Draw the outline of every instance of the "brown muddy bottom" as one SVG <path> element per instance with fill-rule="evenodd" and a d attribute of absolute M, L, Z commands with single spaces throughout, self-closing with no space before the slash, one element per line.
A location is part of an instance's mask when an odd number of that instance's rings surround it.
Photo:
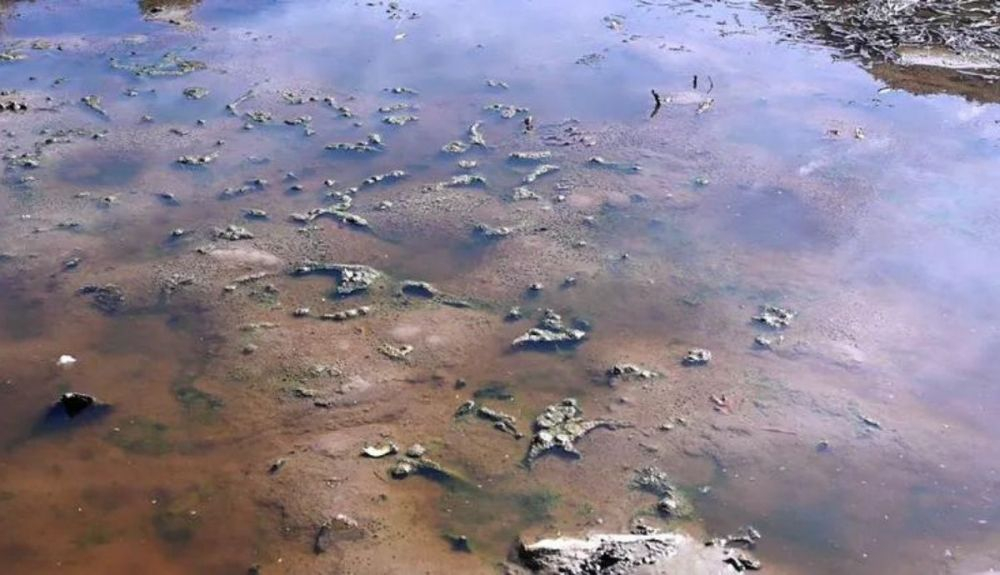
<path fill-rule="evenodd" d="M 859 56 L 856 33 L 803 30 L 808 19 L 837 24 L 828 13 L 795 12 L 789 44 L 781 10 L 811 2 L 689 4 L 600 0 L 566 10 L 538 3 L 138 2 L 0 2 L 0 115 L 4 168 L 0 189 L 0 570 L 4 573 L 492 573 L 515 570 L 517 542 L 655 528 L 707 539 L 758 530 L 752 552 L 770 573 L 986 573 L 1000 568 L 997 387 L 1000 210 L 991 190 L 1000 175 L 1000 112 L 992 103 L 990 72 L 934 72 L 928 60 L 896 59 L 909 48 Z M 553 450 L 527 461 L 535 417 L 567 398 L 575 398 L 583 420 L 605 422 L 574 442 L 580 456 Z M 103 407 L 70 419 L 51 407 L 67 391 L 92 395 Z M 636 472 L 652 466 L 667 475 L 669 489 L 636 489 Z M 550 341 L 511 344 L 525 334 Z M 657 507 L 669 491 L 673 513 Z"/>

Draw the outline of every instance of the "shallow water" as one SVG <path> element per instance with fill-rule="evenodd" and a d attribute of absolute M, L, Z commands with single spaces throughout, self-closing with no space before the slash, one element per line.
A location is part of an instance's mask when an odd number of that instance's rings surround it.
<path fill-rule="evenodd" d="M 998 390 L 992 370 L 997 343 L 999 207 L 991 191 L 1000 174 L 1000 108 L 947 94 L 884 88 L 882 70 L 840 60 L 812 37 L 784 43 L 784 28 L 752 3 L 588 2 L 569 9 L 549 2 L 328 3 L 304 1 L 127 3 L 81 0 L 0 3 L 0 48 L 25 58 L 0 64 L 0 87 L 30 105 L 26 113 L 0 112 L 6 162 L 0 197 L 0 381 L 6 398 L 0 407 L 0 556 L 6 573 L 240 573 L 257 563 L 264 573 L 497 572 L 518 538 L 626 530 L 633 519 L 718 537 L 753 523 L 764 535 L 755 552 L 773 573 L 977 573 L 1000 568 L 996 460 Z M 624 419 L 633 429 L 595 432 L 580 442 L 581 460 L 545 456 L 529 471 L 520 464 L 527 445 L 477 419 L 453 420 L 454 409 L 477 390 L 500 381 L 514 397 L 480 400 L 515 416 L 523 432 L 547 404 L 577 396 L 587 417 Z M 358 458 L 361 446 L 385 438 L 422 445 L 463 480 L 442 485 L 421 477 L 390 480 L 387 462 Z M 512 351 L 509 342 L 536 323 L 544 306 L 591 326 L 586 343 L 552 353 Z M 671 523 L 656 515 L 653 497 L 628 489 L 633 468 L 663 468 L 693 500 L 695 516 Z M 288 273 L 307 259 L 367 264 L 390 276 L 366 294 L 336 299 L 333 278 Z M 66 390 L 90 392 L 114 407 L 100 419 L 41 432 L 40 416 Z M 348 191 L 368 230 L 324 217 L 302 226 L 287 216 L 331 204 L 330 191 Z M 340 512 L 357 519 L 366 535 L 313 554 L 316 527 Z M 511 202 L 511 193 L 537 165 L 508 158 L 508 153 L 547 149 L 560 169 L 527 184 L 541 199 Z M 165 54 L 206 64 L 181 76 L 142 77 L 112 66 L 172 62 Z M 608 387 L 604 370 L 624 360 L 655 369 L 664 377 Z M 81 285 L 122 285 L 124 309 L 102 314 Z M 750 320 L 768 303 L 797 311 L 791 327 L 773 332 Z M 430 301 L 399 295 L 393 281 L 409 278 L 431 282 L 447 296 Z M 292 316 L 300 306 L 315 314 L 369 304 L 371 315 L 341 323 Z M 478 121 L 488 145 L 449 155 L 440 147 L 467 136 Z M 331 151 L 326 144 L 365 141 L 373 131 L 385 142 L 378 152 Z M 511 237 L 493 242 L 474 237 L 475 223 L 512 228 Z M 411 359 L 393 362 L 377 350 L 383 342 L 414 345 Z M 708 367 L 683 367 L 680 359 L 693 346 L 713 351 Z M 213 237 L 228 224 L 245 226 L 255 238 L 230 242 Z M 434 186 L 464 172 L 487 178 L 481 187 Z M 529 109 L 506 119 L 483 107 L 495 102 Z M 366 177 L 401 169 L 402 181 L 361 185 Z M 178 166 L 180 155 L 218 155 L 206 166 Z M 256 178 L 268 181 L 228 200 L 219 195 Z M 38 168 L 20 167 L 15 156 L 40 151 Z M 473 552 L 453 551 L 449 536 L 467 535 Z M 784 338 L 768 351 L 753 343 L 756 335 Z M 383 123 L 392 114 L 420 116 L 402 127 Z M 44 143 L 56 130 L 71 130 L 68 143 Z M 98 94 L 105 116 L 80 102 Z M 193 85 L 209 91 L 196 101 L 182 93 Z M 70 369 L 55 365 L 62 353 L 79 359 Z M 273 117 L 260 124 L 243 115 L 255 110 Z M 978 86 L 979 102 L 994 102 L 989 87 Z M 503 320 L 515 304 L 527 319 Z M 653 88 L 665 98 L 653 116 Z"/>

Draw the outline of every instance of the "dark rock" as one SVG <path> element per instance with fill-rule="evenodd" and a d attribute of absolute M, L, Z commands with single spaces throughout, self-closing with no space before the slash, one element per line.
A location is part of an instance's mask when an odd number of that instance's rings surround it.
<path fill-rule="evenodd" d="M 111 406 L 88 394 L 69 392 L 62 395 L 59 399 L 49 407 L 35 427 L 34 432 L 43 433 L 57 431 L 66 427 L 71 423 L 75 426 L 85 424 L 99 419 L 111 411 Z"/>
<path fill-rule="evenodd" d="M 73 418 L 95 405 L 98 401 L 92 396 L 81 393 L 68 392 L 62 395 L 58 402 L 68 417 Z"/>
<path fill-rule="evenodd" d="M 471 553 L 472 551 L 471 545 L 468 538 L 463 535 L 446 535 L 446 538 L 449 542 L 453 551 L 458 552 Z"/>

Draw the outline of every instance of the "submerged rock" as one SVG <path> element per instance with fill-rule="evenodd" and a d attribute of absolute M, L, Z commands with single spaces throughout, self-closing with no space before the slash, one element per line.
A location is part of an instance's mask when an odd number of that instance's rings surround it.
<path fill-rule="evenodd" d="M 174 54 L 167 53 L 156 63 L 145 63 L 123 62 L 113 57 L 109 60 L 112 68 L 130 72 L 137 76 L 155 77 L 166 76 L 180 76 L 200 70 L 206 69 L 207 65 L 203 62 L 182 58 Z"/>
<path fill-rule="evenodd" d="M 519 151 L 513 152 L 509 155 L 509 159 L 513 161 L 518 161 L 535 162 L 544 160 L 552 157 L 552 152 L 547 150 L 543 150 L 539 151 Z"/>
<path fill-rule="evenodd" d="M 495 428 L 503 432 L 511 435 L 517 439 L 521 439 L 524 435 L 516 428 L 516 418 L 512 416 L 485 406 L 479 406 L 476 411 L 477 416 L 488 421 L 492 422 Z"/>
<path fill-rule="evenodd" d="M 546 309 L 543 317 L 537 326 L 511 342 L 514 348 L 528 348 L 532 347 L 549 348 L 556 348 L 562 345 L 574 345 L 584 340 L 588 336 L 586 331 L 565 326 L 561 316 L 551 309 Z"/>
<path fill-rule="evenodd" d="M 660 513 L 669 518 L 688 517 L 693 511 L 692 506 L 683 495 L 670 481 L 666 473 L 655 467 L 646 467 L 635 472 L 630 484 L 632 488 L 652 494 L 658 497 L 657 509 Z"/>
<path fill-rule="evenodd" d="M 183 90 L 183 94 L 187 99 L 197 100 L 201 99 L 205 97 L 210 93 L 209 90 L 203 87 L 190 87 Z"/>
<path fill-rule="evenodd" d="M 515 117 L 519 113 L 528 113 L 529 109 L 528 108 L 497 103 L 493 103 L 488 105 L 484 106 L 484 111 L 490 111 L 497 112 L 504 119 L 510 119 Z"/>
<path fill-rule="evenodd" d="M 406 124 L 411 122 L 418 121 L 419 117 L 415 115 L 390 115 L 383 118 L 383 122 L 390 125 L 402 126 Z"/>
<path fill-rule="evenodd" d="M 757 335 L 754 340 L 755 345 L 761 348 L 768 349 L 772 349 L 783 341 L 784 337 L 780 335 L 776 337 L 770 337 L 762 335 Z"/>
<path fill-rule="evenodd" d="M 118 286 L 114 284 L 107 284 L 103 286 L 95 285 L 86 285 L 80 288 L 77 293 L 83 295 L 91 295 L 94 307 L 107 314 L 113 314 L 119 312 L 126 302 L 124 291 Z"/>
<path fill-rule="evenodd" d="M 340 322 L 368 315 L 371 311 L 370 306 L 360 306 L 360 307 L 343 310 L 331 313 L 319 315 L 319 319 L 323 320 Z"/>
<path fill-rule="evenodd" d="M 539 200 L 540 198 L 537 193 L 524 186 L 515 187 L 511 196 L 512 201 Z"/>
<path fill-rule="evenodd" d="M 446 153 L 455 154 L 460 154 L 465 152 L 469 150 L 470 144 L 460 140 L 456 140 L 451 142 L 450 142 L 442 147 L 442 152 Z"/>
<path fill-rule="evenodd" d="M 534 182 L 541 177 L 559 170 L 559 167 L 551 164 L 541 164 L 523 178 L 523 183 L 530 184 Z"/>
<path fill-rule="evenodd" d="M 312 222 L 320 217 L 327 216 L 340 221 L 342 223 L 351 225 L 362 228 L 368 228 L 371 224 L 363 217 L 346 211 L 337 206 L 325 208 L 315 208 L 303 214 L 299 213 L 291 214 L 290 220 L 300 223 L 307 223 Z"/>
<path fill-rule="evenodd" d="M 382 150 L 382 139 L 379 134 L 371 133 L 366 141 L 361 141 L 353 143 L 332 143 L 325 146 L 327 150 L 339 151 L 362 152 L 378 152 Z"/>
<path fill-rule="evenodd" d="M 320 273 L 331 274 L 335 276 L 337 284 L 336 291 L 338 295 L 345 296 L 367 290 L 376 281 L 382 277 L 382 272 L 368 266 L 348 264 L 307 262 L 293 270 L 293 275 L 299 276 Z"/>
<path fill-rule="evenodd" d="M 637 164 L 629 164 L 618 162 L 610 161 L 600 156 L 594 156 L 589 159 L 587 163 L 589 166 L 605 168 L 617 171 L 632 173 L 636 173 L 641 171 L 641 166 Z"/>
<path fill-rule="evenodd" d="M 81 98 L 81 102 L 89 108 L 105 118 L 110 117 L 106 110 L 102 106 L 102 100 L 100 96 L 94 95 L 89 95 Z"/>
<path fill-rule="evenodd" d="M 581 437 L 597 428 L 616 429 L 631 427 L 628 423 L 610 420 L 584 420 L 576 399 L 568 398 L 549 406 L 535 419 L 533 427 L 534 433 L 527 453 L 524 460 L 525 465 L 530 468 L 538 457 L 550 451 L 557 450 L 575 457 L 582 456 L 575 446 L 575 442 Z"/>
<path fill-rule="evenodd" d="M 451 180 L 442 184 L 443 187 L 466 187 L 485 186 L 487 185 L 487 181 L 485 177 L 477 174 L 462 174 L 451 177 Z"/>

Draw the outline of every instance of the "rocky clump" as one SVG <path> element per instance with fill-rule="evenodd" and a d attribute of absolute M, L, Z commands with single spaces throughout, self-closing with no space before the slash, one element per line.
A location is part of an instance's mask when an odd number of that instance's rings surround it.
<path fill-rule="evenodd" d="M 383 118 L 383 122 L 390 125 L 402 126 L 408 123 L 418 121 L 419 117 L 415 115 L 390 115 Z"/>
<path fill-rule="evenodd" d="M 231 224 L 223 229 L 216 229 L 214 232 L 215 238 L 230 241 L 236 241 L 249 239 L 253 239 L 254 235 L 250 231 L 243 227 Z"/>
<path fill-rule="evenodd" d="M 454 176 L 448 181 L 438 185 L 439 188 L 474 187 L 486 186 L 488 183 L 484 176 L 476 174 L 462 174 Z"/>
<path fill-rule="evenodd" d="M 378 347 L 378 351 L 388 358 L 397 361 L 406 361 L 414 349 L 412 345 L 398 345 L 384 344 Z"/>
<path fill-rule="evenodd" d="M 445 144 L 442 148 L 442 152 L 452 154 L 460 154 L 466 152 L 470 148 L 470 144 L 460 140 L 456 140 Z"/>
<path fill-rule="evenodd" d="M 200 155 L 187 155 L 178 157 L 176 161 L 178 164 L 192 166 L 203 166 L 212 163 L 217 159 L 218 155 L 213 153 L 214 154 Z"/>
<path fill-rule="evenodd" d="M 574 345 L 584 340 L 588 336 L 586 331 L 569 327 L 564 324 L 561 316 L 551 309 L 545 309 L 543 317 L 537 326 L 511 342 L 514 348 L 557 348 L 562 345 Z"/>
<path fill-rule="evenodd" d="M 474 228 L 475 235 L 488 240 L 495 240 L 505 238 L 509 236 L 513 233 L 513 230 L 506 226 L 498 227 L 487 225 L 489 224 L 479 223 Z"/>
<path fill-rule="evenodd" d="M 0 112 L 24 112 L 28 110 L 28 106 L 26 102 L 20 101 L 9 100 L 0 102 Z"/>
<path fill-rule="evenodd" d="M 187 98 L 193 100 L 199 100 L 209 95 L 209 90 L 203 87 L 193 86 L 195 87 L 190 87 L 183 90 L 183 95 Z"/>
<path fill-rule="evenodd" d="M 565 454 L 579 458 L 583 455 L 575 448 L 575 443 L 578 439 L 597 428 L 616 429 L 631 427 L 628 423 L 609 420 L 584 420 L 576 399 L 568 398 L 558 403 L 550 405 L 535 420 L 533 426 L 534 433 L 524 463 L 529 469 L 537 458 L 550 451 L 559 450 Z"/>
<path fill-rule="evenodd" d="M 368 315 L 371 311 L 370 306 L 360 306 L 360 307 L 343 310 L 331 313 L 319 315 L 319 319 L 329 321 L 335 321 L 340 322 Z"/>
<path fill-rule="evenodd" d="M 522 179 L 524 184 L 530 184 L 535 182 L 539 178 L 550 173 L 557 171 L 560 167 L 550 164 L 542 164 L 533 170 Z"/>
<path fill-rule="evenodd" d="M 781 329 L 789 326 L 794 318 L 795 313 L 787 309 L 769 305 L 762 306 L 760 314 L 752 317 L 753 320 L 774 329 Z"/>
<path fill-rule="evenodd" d="M 360 265 L 332 263 L 307 262 L 293 270 L 293 275 L 300 276 L 314 274 L 332 274 L 336 279 L 336 293 L 340 296 L 351 295 L 369 289 L 373 283 L 382 277 L 382 272 L 368 266 Z"/>
<path fill-rule="evenodd" d="M 638 575 L 664 574 L 691 575 L 720 575 L 743 572 L 746 568 L 737 568 L 732 560 L 733 551 L 721 546 L 706 545 L 686 535 L 678 533 L 646 533 L 642 534 L 594 534 L 582 539 L 563 537 L 541 540 L 531 544 L 522 542 L 518 551 L 520 561 L 533 573 L 544 575 Z"/>
<path fill-rule="evenodd" d="M 366 140 L 353 143 L 339 142 L 341 143 L 332 143 L 325 146 L 326 150 L 338 151 L 361 152 L 377 152 L 381 151 L 383 142 L 381 136 L 375 133 L 371 133 Z"/>
<path fill-rule="evenodd" d="M 634 379 L 651 379 L 661 376 L 657 372 L 643 368 L 634 364 L 616 364 L 607 370 L 606 374 L 609 385 L 614 386 L 620 381 Z"/>
<path fill-rule="evenodd" d="M 364 217 L 333 207 L 316 208 L 304 213 L 297 213 L 291 214 L 290 219 L 298 223 L 308 223 L 313 221 L 320 217 L 327 216 L 340 221 L 342 223 L 351 225 L 362 228 L 367 228 L 371 225 Z"/>
<path fill-rule="evenodd" d="M 394 170 L 386 173 L 376 174 L 371 176 L 362 181 L 362 186 L 371 186 L 383 183 L 387 183 L 406 178 L 407 174 L 404 170 Z"/>
<path fill-rule="evenodd" d="M 509 156 L 510 161 L 537 162 L 548 159 L 552 157 L 551 151 L 545 150 L 540 151 L 520 151 L 512 152 Z"/>
<path fill-rule="evenodd" d="M 658 497 L 657 509 L 660 513 L 669 518 L 687 517 L 693 512 L 692 507 L 683 495 L 670 481 L 666 473 L 655 467 L 647 467 L 636 471 L 630 483 L 631 488 L 649 493 Z"/>

